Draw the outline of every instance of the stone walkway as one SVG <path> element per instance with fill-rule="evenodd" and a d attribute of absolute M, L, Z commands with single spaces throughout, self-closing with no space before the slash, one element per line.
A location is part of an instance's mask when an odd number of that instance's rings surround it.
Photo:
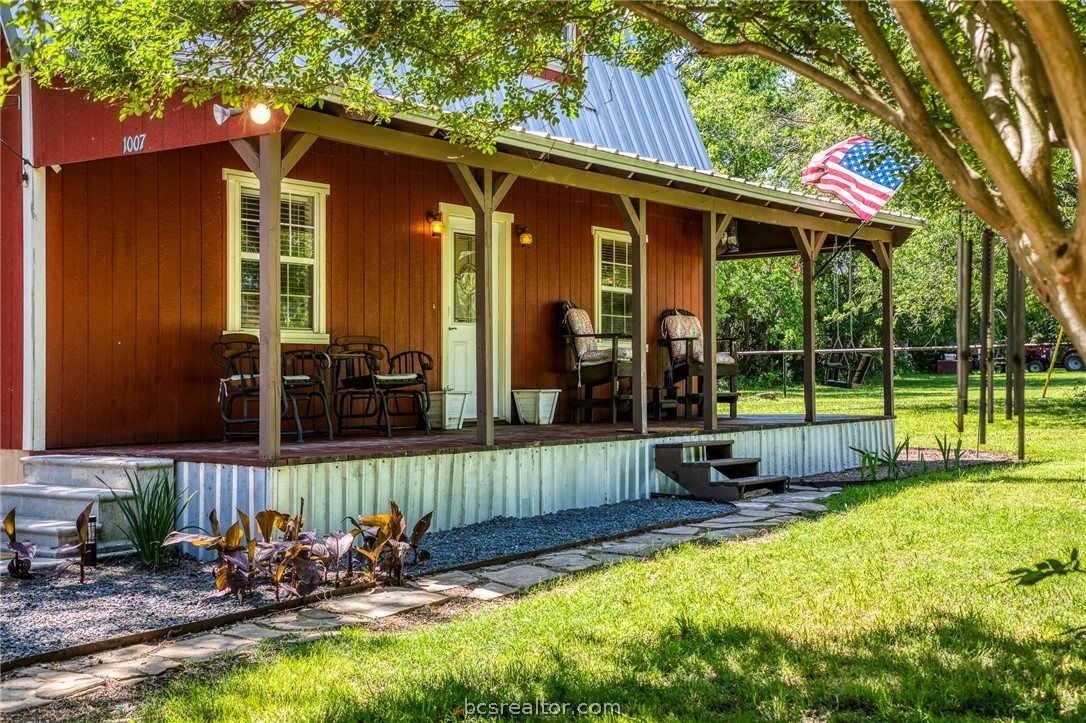
<path fill-rule="evenodd" d="M 804 514 L 826 509 L 816 501 L 841 490 L 835 487 L 819 489 L 793 486 L 791 492 L 737 502 L 738 513 L 698 523 L 679 525 L 629 537 L 594 543 L 505 564 L 464 571 L 458 570 L 413 579 L 404 588 L 385 588 L 326 600 L 312 606 L 279 613 L 184 638 L 130 646 L 46 666 L 34 666 L 13 671 L 0 681 L 0 714 L 32 710 L 58 700 L 86 694 L 111 685 L 135 682 L 193 662 L 207 661 L 217 657 L 245 655 L 264 640 L 303 641 L 338 632 L 342 628 L 446 602 L 456 597 L 488 602 L 566 575 L 595 567 L 649 556 L 658 550 L 696 540 L 720 541 L 754 536 Z"/>

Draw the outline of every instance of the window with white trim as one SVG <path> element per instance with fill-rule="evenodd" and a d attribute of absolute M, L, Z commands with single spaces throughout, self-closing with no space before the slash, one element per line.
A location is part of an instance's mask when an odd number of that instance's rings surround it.
<path fill-rule="evenodd" d="M 621 231 L 594 227 L 596 259 L 596 333 L 613 333 L 626 336 L 631 335 L 633 329 L 632 306 L 632 279 L 631 238 L 629 234 Z"/>
<path fill-rule="evenodd" d="M 291 343 L 328 343 L 325 321 L 325 248 L 326 200 L 330 187 L 325 184 L 283 179 L 280 206 L 280 227 L 281 341 Z M 224 177 L 227 183 L 228 249 L 228 293 L 227 314 L 229 331 L 257 332 L 259 325 L 260 291 L 259 284 L 259 185 L 255 176 L 247 172 L 224 170 Z"/>

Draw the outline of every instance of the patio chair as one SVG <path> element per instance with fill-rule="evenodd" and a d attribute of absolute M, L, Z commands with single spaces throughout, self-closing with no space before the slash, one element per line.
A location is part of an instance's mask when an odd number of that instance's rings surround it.
<path fill-rule="evenodd" d="M 572 423 L 581 423 L 581 409 L 588 409 L 588 421 L 592 421 L 592 410 L 596 408 L 610 408 L 612 423 L 617 422 L 620 403 L 627 403 L 632 399 L 631 394 L 619 391 L 623 379 L 632 382 L 632 350 L 619 347 L 620 334 L 595 334 L 589 313 L 567 301 L 559 304 L 560 328 Z M 598 387 L 610 387 L 610 398 L 593 398 L 593 392 Z M 600 348 L 599 340 L 609 340 L 610 348 Z"/>
<path fill-rule="evenodd" d="M 259 430 L 260 357 L 258 338 L 249 334 L 225 334 L 213 343 L 211 353 L 213 360 L 221 369 L 218 394 L 220 416 L 224 424 L 223 440 L 228 441 L 231 437 L 258 436 Z M 281 393 L 282 418 L 293 418 L 298 441 L 303 441 L 302 428 L 295 399 L 287 394 L 287 385 L 283 383 Z"/>
<path fill-rule="evenodd" d="M 338 421 L 337 430 L 371 429 L 391 435 L 393 429 L 406 429 L 422 427 L 428 436 L 431 432 L 428 416 L 430 400 L 427 372 L 433 371 L 433 359 L 429 354 L 414 349 L 393 355 L 378 337 L 358 335 L 340 336 L 328 349 L 333 365 L 333 395 Z M 393 417 L 417 417 L 419 421 L 413 425 L 392 425 Z M 372 424 L 352 424 L 350 420 L 370 418 L 374 420 Z M 399 404 L 404 401 L 410 402 L 410 410 L 403 410 Z"/>
<path fill-rule="evenodd" d="M 665 386 L 676 386 L 680 383 L 685 383 L 685 392 L 680 399 L 685 405 L 686 417 L 692 416 L 694 406 L 704 403 L 704 390 L 699 388 L 704 370 L 704 339 L 700 319 L 690 311 L 676 308 L 663 311 L 661 322 L 661 336 L 657 345 L 664 350 L 664 374 Z M 737 414 L 737 388 L 738 366 L 734 338 L 722 337 L 718 340 L 717 362 L 717 380 L 727 378 L 729 391 L 716 393 L 716 402 L 728 402 L 730 417 L 735 418 Z M 726 343 L 727 350 L 720 349 Z"/>
<path fill-rule="evenodd" d="M 325 377 L 331 366 L 331 360 L 325 352 L 308 349 L 301 349 L 284 352 L 283 381 L 284 391 L 293 403 L 298 430 L 301 435 L 318 432 L 317 427 L 303 428 L 301 422 L 324 420 L 326 434 L 329 440 L 333 439 L 330 405 Z"/>

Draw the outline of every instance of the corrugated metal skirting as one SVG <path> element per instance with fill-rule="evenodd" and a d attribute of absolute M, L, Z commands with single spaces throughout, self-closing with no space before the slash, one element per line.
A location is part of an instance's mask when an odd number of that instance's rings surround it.
<path fill-rule="evenodd" d="M 703 438 L 702 433 L 679 436 L 345 461 L 266 468 L 183 462 L 177 464 L 177 485 L 193 498 L 183 516 L 183 523 L 206 527 L 206 515 L 216 507 L 224 527 L 234 521 L 239 507 L 251 515 L 267 506 L 296 514 L 300 498 L 305 498 L 306 525 L 322 532 L 343 528 L 344 517 L 386 512 L 389 498 L 398 501 L 410 523 L 432 509 L 434 531 L 471 524 L 499 516 L 522 517 L 649 497 L 652 492 L 675 493 L 683 491 L 653 467 L 654 444 Z M 734 455 L 762 457 L 762 473 L 800 477 L 859 466 L 859 455 L 848 448 L 883 449 L 894 443 L 894 420 L 886 419 L 723 433 L 719 437 L 734 440 Z"/>

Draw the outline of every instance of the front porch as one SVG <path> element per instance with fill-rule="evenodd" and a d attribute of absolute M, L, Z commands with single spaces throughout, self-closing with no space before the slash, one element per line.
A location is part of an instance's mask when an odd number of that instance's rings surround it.
<path fill-rule="evenodd" d="M 309 441 L 299 444 L 284 441 L 281 459 L 273 464 L 262 459 L 254 442 L 193 442 L 111 446 L 50 451 L 90 457 L 156 458 L 172 460 L 178 489 L 193 497 L 179 524 L 203 526 L 211 509 L 217 509 L 223 524 L 231 524 L 238 508 L 250 514 L 269 507 L 297 514 L 300 497 L 305 499 L 306 526 L 322 532 L 339 528 L 346 515 L 371 514 L 387 508 L 389 498 L 396 500 L 410 520 L 433 510 L 433 530 L 445 530 L 501 516 L 523 517 L 644 498 L 657 494 L 687 494 L 655 466 L 655 445 L 681 442 L 732 440 L 736 457 L 761 458 L 761 474 L 802 477 L 858 466 L 860 456 L 850 448 L 883 449 L 894 441 L 894 418 L 856 415 L 823 415 L 814 423 L 806 423 L 802 415 L 742 415 L 734 419 L 720 417 L 718 431 L 704 432 L 701 419 L 653 421 L 646 434 L 635 434 L 627 424 L 495 425 L 495 445 L 482 447 L 475 442 L 476 430 L 436 431 L 430 436 L 407 431 L 392 438 L 360 435 L 333 441 Z"/>

